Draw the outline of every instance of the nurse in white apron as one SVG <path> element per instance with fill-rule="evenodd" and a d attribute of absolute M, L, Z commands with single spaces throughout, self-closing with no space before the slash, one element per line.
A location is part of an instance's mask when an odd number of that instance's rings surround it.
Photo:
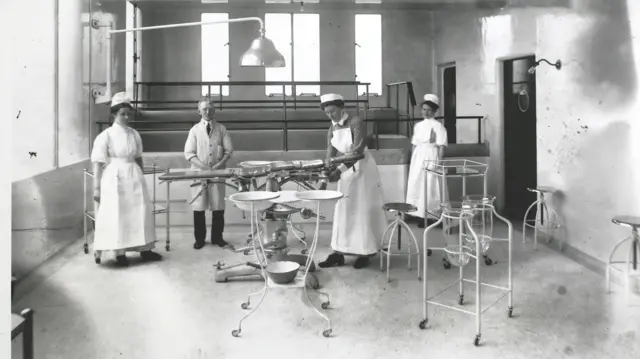
<path fill-rule="evenodd" d="M 343 265 L 345 261 L 344 255 L 352 255 L 357 257 L 352 267 L 358 269 L 367 266 L 369 262 L 369 258 L 377 253 L 387 222 L 383 207 L 384 202 L 380 177 L 376 163 L 372 155 L 368 150 L 366 144 L 366 123 L 358 117 L 349 115 L 344 109 L 344 98 L 337 94 L 329 94 L 321 96 L 321 106 L 327 116 L 333 122 L 328 132 L 327 158 L 356 152 L 362 153 L 366 156 L 355 163 L 341 165 L 329 175 L 330 182 L 338 182 L 338 190 L 348 196 L 336 203 L 333 224 L 331 246 L 334 252 L 324 261 L 318 264 L 323 268 Z"/>
<path fill-rule="evenodd" d="M 139 133 L 128 125 L 129 118 L 132 114 L 133 108 L 125 93 L 121 92 L 114 95 L 111 102 L 110 109 L 113 125 L 102 132 L 96 137 L 91 155 L 94 172 L 94 200 L 100 204 L 97 208 L 93 249 L 98 253 L 105 251 L 113 252 L 118 266 L 129 266 L 129 261 L 124 253 L 133 251 L 140 252 L 142 260 L 154 261 L 162 259 L 161 255 L 152 251 L 156 243 L 155 219 L 148 189 L 143 173 L 142 155 L 143 151 L 142 143 Z"/>
<path fill-rule="evenodd" d="M 427 211 L 431 213 L 438 213 L 440 204 L 443 199 L 441 198 L 440 179 L 436 174 L 424 172 L 425 161 L 440 161 L 443 157 L 444 148 L 448 142 L 446 129 L 442 123 L 435 119 L 435 115 L 439 107 L 439 98 L 432 94 L 426 94 L 421 106 L 423 119 L 415 125 L 412 140 L 413 149 L 411 159 L 407 189 L 407 197 L 406 202 L 417 207 L 417 211 L 408 214 L 417 219 L 419 228 L 424 228 L 424 221 Z M 425 208 L 425 196 L 428 190 L 428 202 Z M 428 218 L 428 224 L 434 223 L 436 219 Z M 445 188 L 445 202 L 448 196 L 448 192 Z M 436 162 L 427 162 L 433 167 Z M 428 183 L 425 190 L 425 181 Z"/>

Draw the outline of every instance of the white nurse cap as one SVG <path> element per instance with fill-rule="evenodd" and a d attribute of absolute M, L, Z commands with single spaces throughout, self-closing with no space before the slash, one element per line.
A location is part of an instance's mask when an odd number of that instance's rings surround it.
<path fill-rule="evenodd" d="M 439 99 L 436 95 L 432 94 L 427 94 L 425 95 L 424 96 L 424 101 L 430 102 L 434 104 L 439 107 Z"/>
<path fill-rule="evenodd" d="M 322 104 L 333 101 L 344 101 L 344 97 L 338 94 L 326 94 L 321 96 L 321 102 Z"/>
<path fill-rule="evenodd" d="M 131 101 L 127 95 L 126 92 L 120 92 L 115 94 L 112 98 L 110 106 L 112 107 L 125 103 L 131 105 Z"/>

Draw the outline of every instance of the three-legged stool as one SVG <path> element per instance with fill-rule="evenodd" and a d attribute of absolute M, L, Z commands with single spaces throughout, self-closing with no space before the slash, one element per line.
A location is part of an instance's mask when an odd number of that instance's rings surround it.
<path fill-rule="evenodd" d="M 418 257 L 417 264 L 418 281 L 421 279 L 420 264 L 420 252 L 417 240 L 410 228 L 403 219 L 403 216 L 410 212 L 414 212 L 418 209 L 414 206 L 406 203 L 388 203 L 383 206 L 384 210 L 388 212 L 395 212 L 396 219 L 389 224 L 385 230 L 381 240 L 380 259 L 380 270 L 383 270 L 383 261 L 386 256 L 387 262 L 387 278 L 390 282 L 390 256 L 401 255 L 406 255 L 408 258 L 408 269 L 411 270 L 411 258 L 414 254 Z M 415 252 L 411 252 L 411 242 L 409 242 L 407 248 L 408 248 L 407 253 L 392 253 L 391 248 L 395 238 L 396 238 L 395 233 L 398 229 L 398 241 L 400 241 L 401 231 L 401 227 L 405 228 L 409 234 L 415 246 Z M 384 243 L 389 231 L 391 231 L 386 249 Z"/>
<path fill-rule="evenodd" d="M 617 216 L 612 219 L 612 223 L 632 229 L 632 235 L 618 242 L 614 247 L 608 259 L 606 270 L 606 287 L 607 293 L 610 293 L 610 270 L 614 269 L 625 273 L 625 289 L 626 293 L 625 297 L 628 304 L 629 300 L 629 293 L 631 289 L 631 278 L 636 277 L 640 278 L 640 272 L 638 269 L 638 251 L 640 251 L 640 217 L 624 216 Z M 626 261 L 613 261 L 613 257 L 619 247 L 628 242 Z M 625 270 L 616 267 L 612 264 L 619 264 L 624 262 L 626 266 Z"/>
<path fill-rule="evenodd" d="M 545 194 L 549 193 L 553 194 L 555 191 L 552 187 L 541 186 L 534 189 L 530 188 L 527 188 L 528 191 L 537 193 L 537 200 L 530 205 L 525 213 L 523 224 L 523 243 L 526 242 L 526 228 L 529 227 L 534 229 L 534 250 L 537 249 L 537 244 L 538 230 L 539 226 L 545 228 L 549 242 L 551 238 L 551 230 L 561 228 L 561 221 L 557 213 L 549 204 L 545 199 Z M 535 207 L 536 209 L 536 215 L 534 219 L 528 219 L 530 211 Z M 559 249 L 563 250 L 563 243 L 562 239 L 559 239 Z"/>

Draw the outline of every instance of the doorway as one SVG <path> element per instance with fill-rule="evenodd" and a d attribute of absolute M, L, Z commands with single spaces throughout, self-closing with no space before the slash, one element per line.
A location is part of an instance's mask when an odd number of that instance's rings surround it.
<path fill-rule="evenodd" d="M 453 65 L 443 69 L 442 81 L 443 85 L 442 92 L 444 123 L 447 132 L 448 142 L 450 144 L 456 144 L 456 127 L 457 123 L 456 102 L 456 67 Z"/>
<path fill-rule="evenodd" d="M 529 192 L 526 188 L 535 188 L 537 183 L 536 90 L 535 73 L 531 74 L 527 71 L 535 62 L 535 56 L 528 56 L 504 61 L 503 72 L 504 136 L 505 186 L 505 205 L 504 212 L 507 218 L 521 221 L 527 208 L 536 198 L 535 193 Z"/>

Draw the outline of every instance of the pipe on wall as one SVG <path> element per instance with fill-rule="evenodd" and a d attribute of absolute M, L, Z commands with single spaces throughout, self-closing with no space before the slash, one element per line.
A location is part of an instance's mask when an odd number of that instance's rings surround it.
<path fill-rule="evenodd" d="M 53 164 L 55 169 L 59 168 L 59 0 L 54 0 L 54 72 L 54 136 Z"/>

